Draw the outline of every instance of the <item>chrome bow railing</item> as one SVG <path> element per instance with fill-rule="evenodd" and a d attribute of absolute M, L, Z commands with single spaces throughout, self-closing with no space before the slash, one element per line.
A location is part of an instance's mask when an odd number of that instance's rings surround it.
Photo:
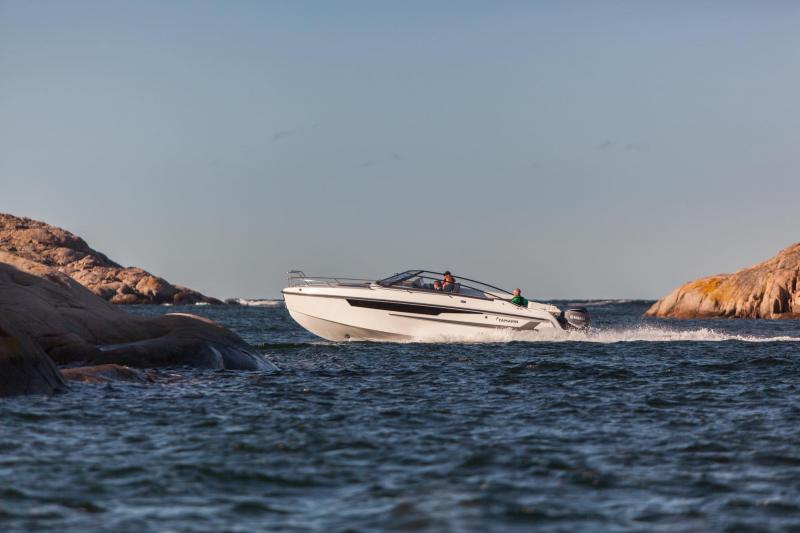
<path fill-rule="evenodd" d="M 302 271 L 298 270 L 293 270 L 288 272 L 288 287 L 305 286 L 328 286 L 332 287 L 339 286 L 368 286 L 375 280 L 371 280 L 352 278 L 308 276 Z"/>

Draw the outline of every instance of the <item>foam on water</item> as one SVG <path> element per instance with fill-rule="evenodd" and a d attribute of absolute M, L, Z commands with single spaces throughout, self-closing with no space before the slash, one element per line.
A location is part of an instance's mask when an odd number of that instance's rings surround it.
<path fill-rule="evenodd" d="M 428 337 L 419 337 L 409 342 L 428 343 L 491 343 L 514 342 L 582 342 L 607 344 L 625 342 L 719 342 L 728 341 L 762 343 L 769 342 L 800 342 L 800 337 L 788 336 L 763 336 L 725 333 L 709 328 L 682 329 L 660 326 L 639 325 L 630 327 L 592 328 L 582 331 L 567 331 L 552 329 L 537 331 L 517 331 L 509 329 L 481 330 L 460 336 L 440 335 Z"/>
<path fill-rule="evenodd" d="M 239 298 L 234 300 L 239 304 L 243 306 L 260 307 L 275 307 L 283 305 L 283 300 L 277 299 L 276 300 L 270 299 L 253 299 Z"/>

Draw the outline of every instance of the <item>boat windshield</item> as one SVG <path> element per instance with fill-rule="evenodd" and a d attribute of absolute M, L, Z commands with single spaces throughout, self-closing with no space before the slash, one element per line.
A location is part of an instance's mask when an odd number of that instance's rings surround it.
<path fill-rule="evenodd" d="M 513 296 L 509 291 L 477 281 L 455 275 L 455 283 L 451 284 L 440 289 L 434 289 L 434 282 L 442 282 L 444 274 L 436 272 L 420 270 L 409 270 L 386 278 L 377 282 L 380 286 L 414 290 L 449 293 L 472 297 L 494 299 L 509 299 Z"/>
<path fill-rule="evenodd" d="M 418 270 L 414 270 L 395 274 L 394 275 L 379 281 L 378 280 L 378 284 L 385 286 L 390 286 L 402 283 L 412 278 L 421 273 L 422 272 Z"/>

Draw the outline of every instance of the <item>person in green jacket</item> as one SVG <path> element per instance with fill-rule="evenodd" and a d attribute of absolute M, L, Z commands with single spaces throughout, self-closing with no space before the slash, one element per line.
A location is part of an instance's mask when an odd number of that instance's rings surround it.
<path fill-rule="evenodd" d="M 510 302 L 521 307 L 527 307 L 529 301 L 523 297 L 522 298 L 521 292 L 519 288 L 515 288 L 513 291 L 513 297 Z"/>

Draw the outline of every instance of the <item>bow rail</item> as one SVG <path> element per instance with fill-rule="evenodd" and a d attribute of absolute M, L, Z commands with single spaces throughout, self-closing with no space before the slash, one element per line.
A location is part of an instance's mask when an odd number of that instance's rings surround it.
<path fill-rule="evenodd" d="M 313 276 L 307 276 L 302 270 L 293 270 L 288 272 L 288 287 L 305 286 L 328 286 L 332 287 L 341 286 L 368 286 L 375 280 L 370 280 L 354 278 L 331 277 Z"/>

